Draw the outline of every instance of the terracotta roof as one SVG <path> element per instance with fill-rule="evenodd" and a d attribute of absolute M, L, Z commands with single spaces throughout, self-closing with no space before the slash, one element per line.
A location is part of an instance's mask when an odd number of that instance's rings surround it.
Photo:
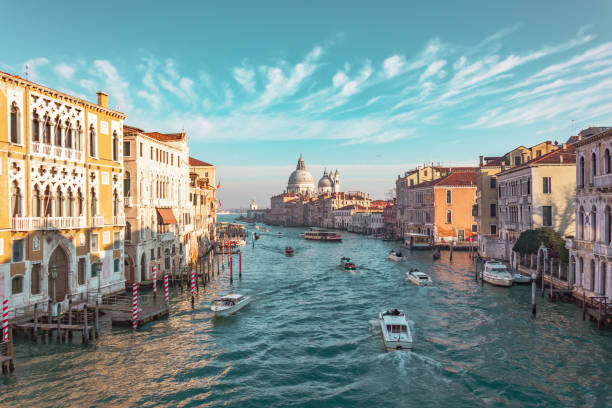
<path fill-rule="evenodd" d="M 202 166 L 213 167 L 213 165 L 202 161 L 194 158 L 193 157 L 189 157 L 189 165 L 192 166 Z"/>
<path fill-rule="evenodd" d="M 576 159 L 575 149 L 577 145 L 571 145 L 564 149 L 560 148 L 526 162 L 523 164 L 509 169 L 499 173 L 498 176 L 529 167 L 545 164 L 564 164 L 575 165 Z"/>
<path fill-rule="evenodd" d="M 458 171 L 454 170 L 448 175 L 438 179 L 421 183 L 412 187 L 417 188 L 435 186 L 449 186 L 453 187 L 466 186 L 472 186 L 476 187 L 477 183 L 477 168 L 473 167 L 469 168 L 465 167 Z"/>
<path fill-rule="evenodd" d="M 144 129 L 143 131 L 142 129 L 127 125 L 124 125 L 124 134 L 129 133 L 144 133 Z"/>
<path fill-rule="evenodd" d="M 144 132 L 144 134 L 157 140 L 162 141 L 170 141 L 183 140 L 185 135 L 184 133 L 171 133 L 149 132 Z"/>

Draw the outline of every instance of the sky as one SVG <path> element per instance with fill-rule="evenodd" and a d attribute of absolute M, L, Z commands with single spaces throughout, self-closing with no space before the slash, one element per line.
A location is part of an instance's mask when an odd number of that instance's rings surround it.
<path fill-rule="evenodd" d="M 420 163 L 477 164 L 479 155 L 500 155 L 519 145 L 532 145 L 544 140 L 564 141 L 583 127 L 612 124 L 612 1 L 588 1 L 501 1 L 374 2 L 370 1 L 165 1 L 94 2 L 66 1 L 28 3 L 3 1 L 3 23 L 0 27 L 0 70 L 25 77 L 25 64 L 30 80 L 95 102 L 98 89 L 109 93 L 109 105 L 129 115 L 125 123 L 150 131 L 172 132 L 187 131 L 191 155 L 217 166 L 218 195 L 224 208 L 246 207 L 254 197 L 262 208 L 269 206 L 269 196 L 283 192 L 301 153 L 316 182 L 325 168 L 339 170 L 343 190 L 368 191 L 373 198 L 387 198 L 398 175 Z"/>

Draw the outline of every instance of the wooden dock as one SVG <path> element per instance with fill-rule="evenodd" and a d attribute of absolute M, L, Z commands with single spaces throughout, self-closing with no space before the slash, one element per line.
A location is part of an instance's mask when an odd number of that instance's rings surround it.
<path fill-rule="evenodd" d="M 140 327 L 148 322 L 156 320 L 169 315 L 169 307 L 164 303 L 160 304 L 150 305 L 139 307 L 137 327 Z M 132 308 L 115 308 L 114 310 L 110 311 L 112 324 L 114 326 L 133 326 Z"/>
<path fill-rule="evenodd" d="M 8 342 L 4 342 L 0 343 L 0 362 L 2 369 L 2 374 L 7 374 L 14 371 L 14 364 L 13 341 L 13 337 L 12 330 L 13 329 L 9 328 L 8 338 L 9 336 Z"/>

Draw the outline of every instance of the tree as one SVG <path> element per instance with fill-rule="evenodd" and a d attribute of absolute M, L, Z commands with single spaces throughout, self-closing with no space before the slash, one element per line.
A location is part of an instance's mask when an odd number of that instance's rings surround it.
<path fill-rule="evenodd" d="M 550 257 L 559 258 L 563 265 L 567 265 L 569 261 L 569 252 L 566 248 L 564 238 L 556 231 L 549 227 L 540 227 L 542 228 L 526 230 L 522 233 L 513 247 L 513 250 L 521 254 L 536 254 L 540 246 L 543 245 L 548 249 Z"/>

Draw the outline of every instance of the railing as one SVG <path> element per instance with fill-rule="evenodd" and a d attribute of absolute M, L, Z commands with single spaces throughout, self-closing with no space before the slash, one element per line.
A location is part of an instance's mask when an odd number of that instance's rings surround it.
<path fill-rule="evenodd" d="M 100 227 L 104 226 L 104 216 L 92 216 L 91 219 L 91 227 Z"/>
<path fill-rule="evenodd" d="M 113 219 L 113 225 L 121 226 L 125 226 L 125 216 L 114 216 Z"/>
<path fill-rule="evenodd" d="M 608 188 L 612 187 L 612 174 L 607 174 L 603 175 L 599 175 L 594 177 L 594 186 L 600 188 Z"/>
<path fill-rule="evenodd" d="M 45 156 L 49 156 L 53 158 L 62 159 L 70 159 L 74 160 L 81 161 L 83 157 L 82 151 L 77 150 L 60 146 L 57 146 L 44 143 L 36 142 L 32 142 L 32 152 L 35 154 L 41 154 Z"/>
<path fill-rule="evenodd" d="M 609 257 L 612 256 L 612 246 L 606 244 L 600 243 L 594 243 L 593 246 L 593 254 L 596 255 L 605 256 Z"/>
<path fill-rule="evenodd" d="M 65 229 L 82 228 L 86 227 L 85 218 L 83 217 L 12 217 L 11 228 L 16 231 L 23 231 L 45 229 Z"/>

